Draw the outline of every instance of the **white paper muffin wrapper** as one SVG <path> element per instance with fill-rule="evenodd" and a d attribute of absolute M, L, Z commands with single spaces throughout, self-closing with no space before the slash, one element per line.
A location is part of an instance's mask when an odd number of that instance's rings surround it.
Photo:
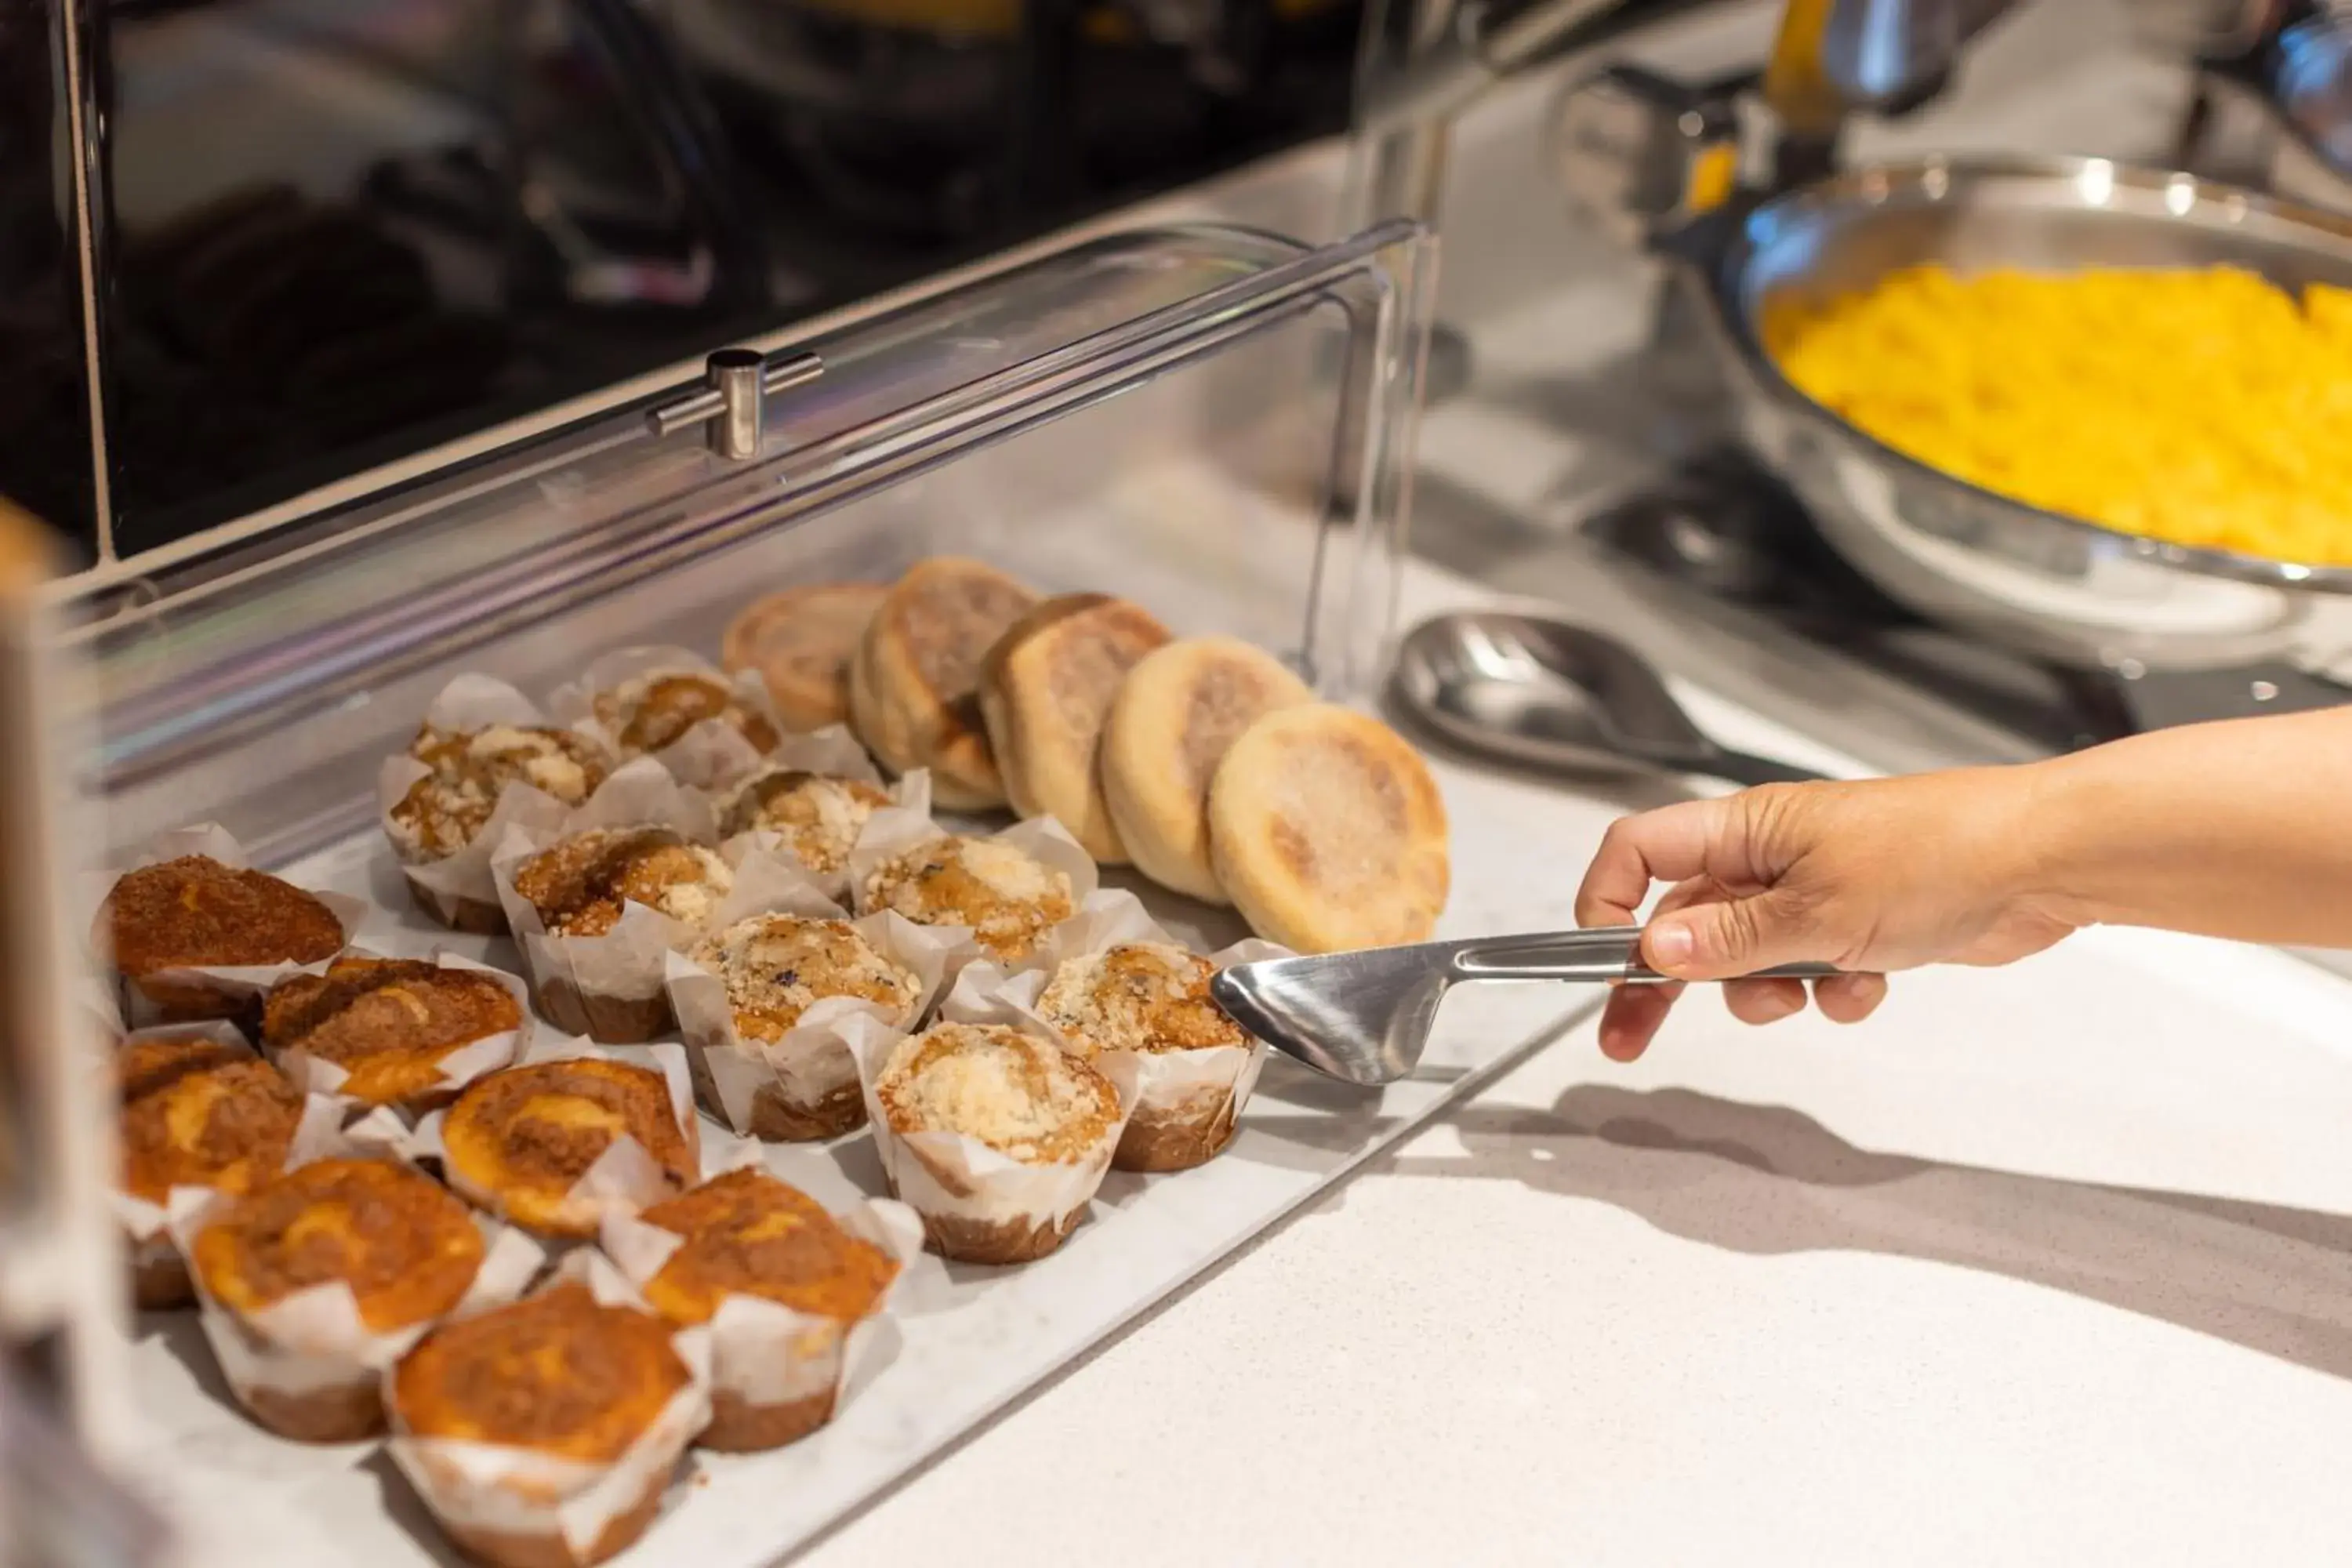
<path fill-rule="evenodd" d="M 940 1016 L 951 1022 L 1021 1025 L 1070 1046 L 1058 1030 L 1034 1009 L 1060 963 L 1131 942 L 1184 946 L 1164 930 L 1131 891 L 1107 889 L 1095 894 L 1074 918 L 1055 929 L 1029 959 L 1010 969 L 984 961 L 966 966 L 940 1007 Z M 1212 1117 L 1230 1100 L 1236 1116 L 1253 1091 L 1268 1052 L 1265 1042 L 1253 1039 L 1251 1045 L 1164 1052 L 1113 1051 L 1088 1058 L 1099 1068 L 1115 1058 L 1126 1060 L 1133 1079 L 1129 1114 L 1171 1116 L 1187 1110 Z M 1250 938 L 1208 956 L 1213 969 L 1294 955 L 1286 947 Z"/>
<path fill-rule="evenodd" d="M 586 1556 L 610 1524 L 667 1482 L 685 1447 L 709 1421 L 711 1353 L 709 1331 L 693 1328 L 672 1335 L 671 1345 L 689 1373 L 689 1384 L 668 1402 L 634 1443 L 613 1464 L 593 1465 L 498 1444 L 420 1436 L 402 1429 L 386 1371 L 385 1403 L 394 1423 L 388 1453 L 436 1517 L 466 1530 L 526 1538 L 558 1536 L 575 1558 Z M 642 1298 L 616 1267 L 593 1248 L 568 1253 L 556 1268 L 554 1280 L 582 1282 L 603 1304 L 646 1310 Z"/>
<path fill-rule="evenodd" d="M 200 1323 L 227 1383 L 241 1402 L 250 1405 L 257 1394 L 303 1396 L 373 1384 L 440 1319 L 430 1319 L 389 1333 L 368 1331 L 350 1286 L 340 1280 L 298 1291 L 250 1315 L 237 1313 L 215 1300 L 193 1260 L 194 1241 L 230 1201 L 214 1194 L 182 1188 L 173 1195 L 171 1233 L 183 1256 L 190 1259 L 189 1273 L 198 1299 Z M 504 1303 L 520 1295 L 545 1260 L 545 1250 L 534 1239 L 486 1215 L 476 1215 L 486 1253 L 468 1290 L 453 1312 L 459 1315 Z"/>
<path fill-rule="evenodd" d="M 887 785 L 862 744 L 845 726 L 835 725 L 815 731 L 787 735 L 753 771 L 740 776 L 719 802 L 718 814 L 722 826 L 730 815 L 735 795 L 772 772 L 801 772 L 818 776 L 850 779 L 883 789 L 889 798 L 889 808 L 929 816 L 930 808 L 930 776 L 928 770 L 915 770 Z M 754 828 L 735 836 L 782 859 L 805 867 L 785 837 L 772 830 Z M 827 897 L 845 903 L 849 902 L 850 872 L 845 865 L 829 873 L 806 867 L 809 876 Z"/>
<path fill-rule="evenodd" d="M 551 982 L 569 981 L 585 997 L 603 996 L 638 1001 L 661 992 L 664 954 L 693 941 L 701 930 L 646 906 L 630 903 L 611 931 L 593 937 L 551 936 L 535 906 L 516 890 L 513 880 L 523 861 L 565 839 L 598 828 L 664 827 L 706 847 L 716 844 L 716 818 L 709 795 L 673 778 L 656 760 L 640 758 L 616 770 L 583 806 L 542 830 L 510 827 L 491 859 L 498 894 L 533 988 L 542 994 Z M 777 895 L 779 888 L 799 889 L 806 880 L 805 872 L 762 856 L 742 857 L 737 886 L 720 911 Z"/>
<path fill-rule="evenodd" d="M 854 906 L 861 915 L 874 911 L 866 894 L 867 878 L 885 861 L 931 839 L 951 835 L 929 814 L 902 809 L 885 809 L 875 812 L 850 854 L 848 874 Z M 1090 856 L 1055 818 L 1044 817 L 1019 823 L 988 837 L 1022 850 L 1068 879 L 1075 918 L 1099 886 L 1099 869 Z M 950 966 L 951 974 L 971 961 L 989 956 L 970 936 L 969 927 L 940 925 L 934 929 L 966 932 L 965 950 Z"/>
<path fill-rule="evenodd" d="M 236 966 L 192 966 L 152 972 L 142 980 L 210 989 L 232 1003 L 242 1003 L 261 994 L 294 973 L 321 973 L 339 953 L 316 963 Z M 205 856 L 232 869 L 250 868 L 250 858 L 234 836 L 218 824 L 205 824 L 166 832 L 149 841 L 122 869 L 131 870 L 187 856 Z M 314 889 L 303 889 L 328 908 L 340 925 L 342 947 L 347 948 L 372 907 L 366 900 Z M 136 1026 L 155 1021 L 160 1012 L 137 985 L 123 978 L 120 987 L 122 1017 Z M 121 873 L 116 871 L 102 879 L 108 890 Z"/>
<path fill-rule="evenodd" d="M 637 1140 L 625 1135 L 614 1140 L 566 1193 L 562 1201 L 564 1223 L 593 1228 L 612 1212 L 634 1213 L 675 1194 L 658 1162 Z M 671 1042 L 631 1047 L 605 1047 L 584 1039 L 541 1034 L 513 1065 L 576 1059 L 602 1059 L 653 1068 L 661 1075 L 689 1154 L 688 1187 L 701 1180 L 700 1126 L 694 1111 L 691 1079 L 683 1047 Z M 478 1207 L 494 1214 L 503 1213 L 497 1194 L 467 1178 L 447 1158 L 443 1134 L 447 1110 L 437 1110 L 427 1114 L 401 1143 L 406 1157 L 437 1162 L 449 1187 Z"/>
<path fill-rule="evenodd" d="M 599 737 L 617 757 L 624 754 L 615 732 L 594 717 L 594 697 L 644 677 L 691 674 L 709 678 L 727 686 L 743 707 L 767 720 L 780 735 L 786 731 L 756 669 L 730 675 L 691 650 L 677 647 L 649 646 L 618 649 L 593 660 L 577 679 L 551 693 L 549 709 L 557 721 Z M 761 766 L 763 753 L 739 730 L 720 720 L 707 720 L 695 724 L 669 746 L 649 755 L 682 783 L 706 790 L 720 790 Z"/>
<path fill-rule="evenodd" d="M 877 1092 L 877 1082 L 898 1039 L 867 1041 L 856 1058 L 878 1156 L 896 1195 L 920 1215 L 959 1219 L 980 1225 L 1058 1226 L 1093 1200 L 1119 1141 L 1134 1098 L 1131 1063 L 1121 1058 L 1095 1065 L 1117 1089 L 1122 1111 L 1096 1146 L 1072 1161 L 1032 1163 L 1017 1161 L 970 1135 L 940 1131 L 900 1132 L 889 1124 Z M 1018 1022 L 1011 1024 L 1062 1048 L 1056 1037 Z"/>
<path fill-rule="evenodd" d="M 440 1058 L 436 1092 L 452 1092 L 479 1077 L 515 1061 L 531 1039 L 534 1021 L 528 984 L 520 975 L 436 948 L 430 961 L 444 968 L 476 971 L 492 976 L 514 997 L 522 1019 L 519 1028 L 488 1036 L 458 1047 Z M 339 1095 L 349 1075 L 342 1066 L 294 1047 L 277 1054 L 277 1064 L 305 1091 Z"/>
<path fill-rule="evenodd" d="M 454 920 L 457 905 L 466 901 L 497 905 L 499 898 L 490 862 L 509 826 L 541 832 L 561 821 L 572 807 L 530 785 L 515 781 L 504 786 L 486 824 L 467 846 L 438 859 L 427 856 L 412 833 L 393 819 L 392 811 L 417 781 L 432 770 L 405 752 L 385 758 L 379 770 L 377 792 L 381 824 L 415 892 L 446 921 Z M 444 688 L 428 708 L 422 722 L 444 732 L 470 732 L 502 723 L 527 728 L 549 728 L 553 721 L 517 689 L 488 676 L 462 673 Z M 609 742 L 599 734 L 594 738 L 610 752 Z"/>
<path fill-rule="evenodd" d="M 848 1322 L 802 1311 L 760 1296 L 727 1293 L 709 1322 L 712 1387 L 756 1405 L 785 1405 L 831 1391 L 839 1405 L 849 1388 L 867 1382 L 879 1328 L 923 1248 L 922 1220 L 910 1207 L 890 1199 L 869 1199 L 834 1217 L 845 1232 L 881 1249 L 898 1266 L 896 1274 L 868 1316 Z M 604 1250 L 640 1290 L 658 1274 L 685 1238 L 637 1218 L 615 1217 L 607 1221 L 603 1233 Z"/>
<path fill-rule="evenodd" d="M 856 1054 L 872 1039 L 903 1035 L 919 1025 L 943 991 L 951 965 L 964 951 L 967 940 L 959 928 L 927 928 L 887 911 L 854 920 L 852 925 L 885 960 L 914 973 L 918 987 L 915 1002 L 897 1015 L 870 1000 L 845 996 L 821 998 L 803 1012 L 795 1026 L 774 1042 L 743 1037 L 722 978 L 701 967 L 686 952 L 673 952 L 667 958 L 667 984 L 698 1081 L 707 1101 L 737 1133 L 750 1133 L 757 1097 L 772 1086 L 792 1103 L 810 1106 L 858 1081 Z M 814 901 L 760 912 L 792 914 L 812 919 L 843 919 L 845 910 Z"/>

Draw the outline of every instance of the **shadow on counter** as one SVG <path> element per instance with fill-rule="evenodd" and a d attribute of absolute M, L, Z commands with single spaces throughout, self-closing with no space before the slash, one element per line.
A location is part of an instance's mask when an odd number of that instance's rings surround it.
<path fill-rule="evenodd" d="M 1467 1156 L 1401 1157 L 1387 1167 L 1401 1174 L 1517 1180 L 1537 1191 L 1609 1203 L 1674 1236 L 1738 1252 L 1765 1256 L 1833 1248 L 1953 1264 L 2068 1292 L 2336 1376 L 2352 1377 L 2352 1217 L 2188 1194 L 2100 1185 L 1883 1153 L 1855 1147 L 1805 1114 L 1785 1107 L 1743 1103 L 1682 1089 L 1639 1090 L 1582 1084 L 1546 1110 L 1467 1105 L 1444 1120 L 1457 1130 Z"/>

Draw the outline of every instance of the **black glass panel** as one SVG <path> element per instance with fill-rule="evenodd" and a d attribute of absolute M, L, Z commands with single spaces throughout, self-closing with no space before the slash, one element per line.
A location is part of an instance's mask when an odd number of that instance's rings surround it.
<path fill-rule="evenodd" d="M 54 0 L 13 0 L 0 6 L 0 494 L 71 535 L 85 552 L 95 547 L 94 480 L 79 256 L 74 226 L 61 15 Z"/>
<path fill-rule="evenodd" d="M 1344 124 L 1358 0 L 113 0 L 106 14 L 110 270 L 107 318 L 118 535 L 126 552 L 177 538 L 379 463 L 879 290 Z"/>

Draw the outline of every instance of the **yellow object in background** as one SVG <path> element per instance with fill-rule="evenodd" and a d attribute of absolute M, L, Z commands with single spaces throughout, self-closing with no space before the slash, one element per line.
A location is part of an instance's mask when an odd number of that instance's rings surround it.
<path fill-rule="evenodd" d="M 1870 289 L 1817 305 L 1781 304 L 1766 311 L 1766 348 L 1795 386 L 1879 440 L 1946 473 L 2034 506 L 2168 542 L 2311 564 L 2352 564 L 2352 289 L 2313 284 L 2299 300 L 2244 269 L 2089 271 L 2056 276 L 2004 269 L 1962 278 L 1937 266 L 1893 271 Z"/>

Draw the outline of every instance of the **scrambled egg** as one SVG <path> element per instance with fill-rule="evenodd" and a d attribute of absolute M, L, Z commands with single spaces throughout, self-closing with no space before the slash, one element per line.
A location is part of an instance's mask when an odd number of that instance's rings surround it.
<path fill-rule="evenodd" d="M 2352 564 L 2352 289 L 2313 284 L 2299 300 L 2246 270 L 2096 270 L 2052 276 L 2003 269 L 1961 279 L 1937 266 L 1893 271 L 1865 292 L 1767 311 L 1765 345 L 1794 384 L 1879 440 L 1948 474 L 2024 502 L 2128 532 L 2307 564 Z"/>

